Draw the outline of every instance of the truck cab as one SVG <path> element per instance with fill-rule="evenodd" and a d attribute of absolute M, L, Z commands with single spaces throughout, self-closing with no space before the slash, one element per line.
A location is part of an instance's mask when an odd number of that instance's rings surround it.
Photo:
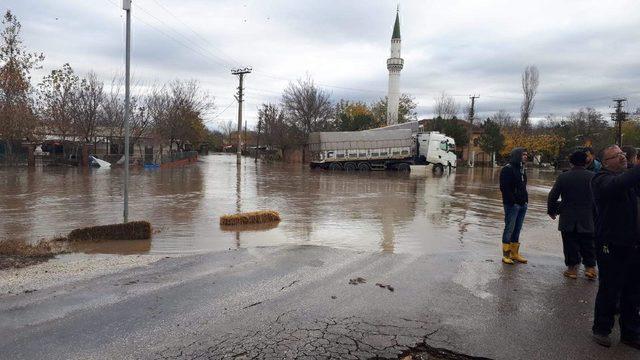
<path fill-rule="evenodd" d="M 436 167 L 440 167 L 440 169 L 444 169 L 444 167 L 456 167 L 456 163 L 457 157 L 455 153 L 455 141 L 454 139 L 436 131 L 419 133 L 417 135 L 418 156 L 428 164 L 432 164 Z"/>

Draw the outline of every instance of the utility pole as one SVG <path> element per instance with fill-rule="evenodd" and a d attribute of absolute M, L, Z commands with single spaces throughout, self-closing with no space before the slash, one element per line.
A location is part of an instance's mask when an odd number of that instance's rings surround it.
<path fill-rule="evenodd" d="M 129 138 L 130 128 L 129 124 L 130 110 L 130 43 L 131 21 L 131 0 L 123 0 L 123 8 L 126 12 L 126 41 L 125 90 L 125 98 L 124 119 L 125 131 L 124 138 L 125 142 L 124 157 L 124 186 L 123 195 L 124 199 L 123 220 L 124 224 L 128 222 L 128 193 L 129 171 Z"/>
<path fill-rule="evenodd" d="M 474 165 L 474 161 L 475 153 L 472 154 L 473 138 L 472 140 L 473 132 L 473 125 L 475 114 L 475 99 L 479 98 L 479 95 L 471 95 L 470 97 L 471 101 L 471 105 L 469 109 L 469 115 L 468 113 L 469 121 L 469 128 L 468 135 L 469 139 L 467 156 L 468 154 L 468 166 L 471 167 Z"/>
<path fill-rule="evenodd" d="M 237 94 L 236 99 L 238 102 L 238 116 L 237 139 L 237 164 L 241 164 L 241 157 L 242 119 L 242 114 L 243 92 L 243 78 L 245 74 L 251 73 L 252 69 L 250 68 L 244 68 L 242 69 L 232 69 L 231 72 L 233 75 L 237 75 L 239 78 L 238 96 Z"/>
<path fill-rule="evenodd" d="M 247 147 L 247 123 L 245 120 L 244 125 L 244 136 L 243 149 L 246 153 Z"/>
<path fill-rule="evenodd" d="M 616 122 L 618 126 L 616 141 L 617 145 L 621 147 L 622 145 L 622 123 L 628 119 L 626 119 L 627 113 L 622 111 L 624 105 L 622 104 L 628 100 L 624 98 L 612 99 L 616 103 L 615 108 L 615 112 L 611 113 L 612 121 Z"/>
<path fill-rule="evenodd" d="M 257 163 L 259 152 L 260 137 L 261 131 L 261 120 L 259 117 L 257 126 L 258 128 L 256 142 L 256 150 L 254 163 L 255 162 Z"/>

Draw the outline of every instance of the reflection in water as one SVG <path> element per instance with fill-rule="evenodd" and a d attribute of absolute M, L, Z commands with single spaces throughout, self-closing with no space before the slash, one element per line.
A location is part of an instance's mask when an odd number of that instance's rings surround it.
<path fill-rule="evenodd" d="M 237 166 L 234 156 L 213 155 L 202 157 L 199 163 L 181 168 L 152 170 L 132 169 L 130 192 L 131 218 L 150 221 L 156 231 L 147 251 L 154 253 L 179 253 L 286 244 L 311 244 L 373 251 L 430 253 L 472 246 L 498 247 L 503 219 L 503 211 L 497 182 L 499 169 L 482 168 L 460 169 L 450 174 L 417 176 L 393 172 L 341 172 L 313 171 L 300 165 L 246 161 Z M 119 222 L 121 218 L 121 169 L 101 170 L 65 168 L 0 169 L 0 184 L 4 190 L 0 195 L 0 238 L 34 241 L 67 233 L 74 228 Z M 530 204 L 522 235 L 526 248 L 559 253 L 559 238 L 554 225 L 546 217 L 546 197 L 555 174 L 530 169 Z M 247 232 L 221 228 L 218 220 L 222 214 L 268 209 L 280 212 L 282 220 L 277 227 L 252 229 Z M 104 244 L 105 252 L 113 245 Z"/>
<path fill-rule="evenodd" d="M 148 253 L 151 248 L 151 240 L 111 240 L 107 241 L 69 242 L 67 247 L 70 251 L 77 252 L 81 252 L 90 254 L 94 254 L 98 253 L 103 254 L 118 254 L 123 255 Z"/>

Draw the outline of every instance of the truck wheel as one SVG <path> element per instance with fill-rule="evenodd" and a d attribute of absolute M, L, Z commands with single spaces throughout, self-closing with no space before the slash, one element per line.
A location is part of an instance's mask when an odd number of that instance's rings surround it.
<path fill-rule="evenodd" d="M 444 171 L 444 166 L 441 164 L 434 164 L 433 166 L 433 170 L 432 170 L 434 174 L 442 174 Z"/>
<path fill-rule="evenodd" d="M 355 171 L 357 168 L 356 164 L 352 162 L 348 162 L 343 165 L 345 171 Z"/>
<path fill-rule="evenodd" d="M 341 170 L 342 168 L 340 164 L 336 163 L 331 163 L 329 166 L 329 170 Z"/>
<path fill-rule="evenodd" d="M 401 163 L 397 165 L 397 170 L 400 171 L 405 172 L 410 171 L 410 165 L 406 163 Z"/>
<path fill-rule="evenodd" d="M 359 171 L 368 171 L 370 170 L 370 166 L 366 163 L 362 162 L 357 165 Z"/>

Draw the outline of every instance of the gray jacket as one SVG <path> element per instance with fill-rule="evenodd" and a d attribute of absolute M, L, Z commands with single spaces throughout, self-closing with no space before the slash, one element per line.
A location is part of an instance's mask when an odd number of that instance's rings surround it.
<path fill-rule="evenodd" d="M 575 167 L 559 175 L 555 183 L 548 196 L 547 211 L 549 215 L 560 215 L 558 230 L 565 232 L 594 233 L 594 205 L 592 192 L 590 184 L 593 177 L 594 173 L 581 167 Z M 558 202 L 558 198 L 563 199 Z"/>

